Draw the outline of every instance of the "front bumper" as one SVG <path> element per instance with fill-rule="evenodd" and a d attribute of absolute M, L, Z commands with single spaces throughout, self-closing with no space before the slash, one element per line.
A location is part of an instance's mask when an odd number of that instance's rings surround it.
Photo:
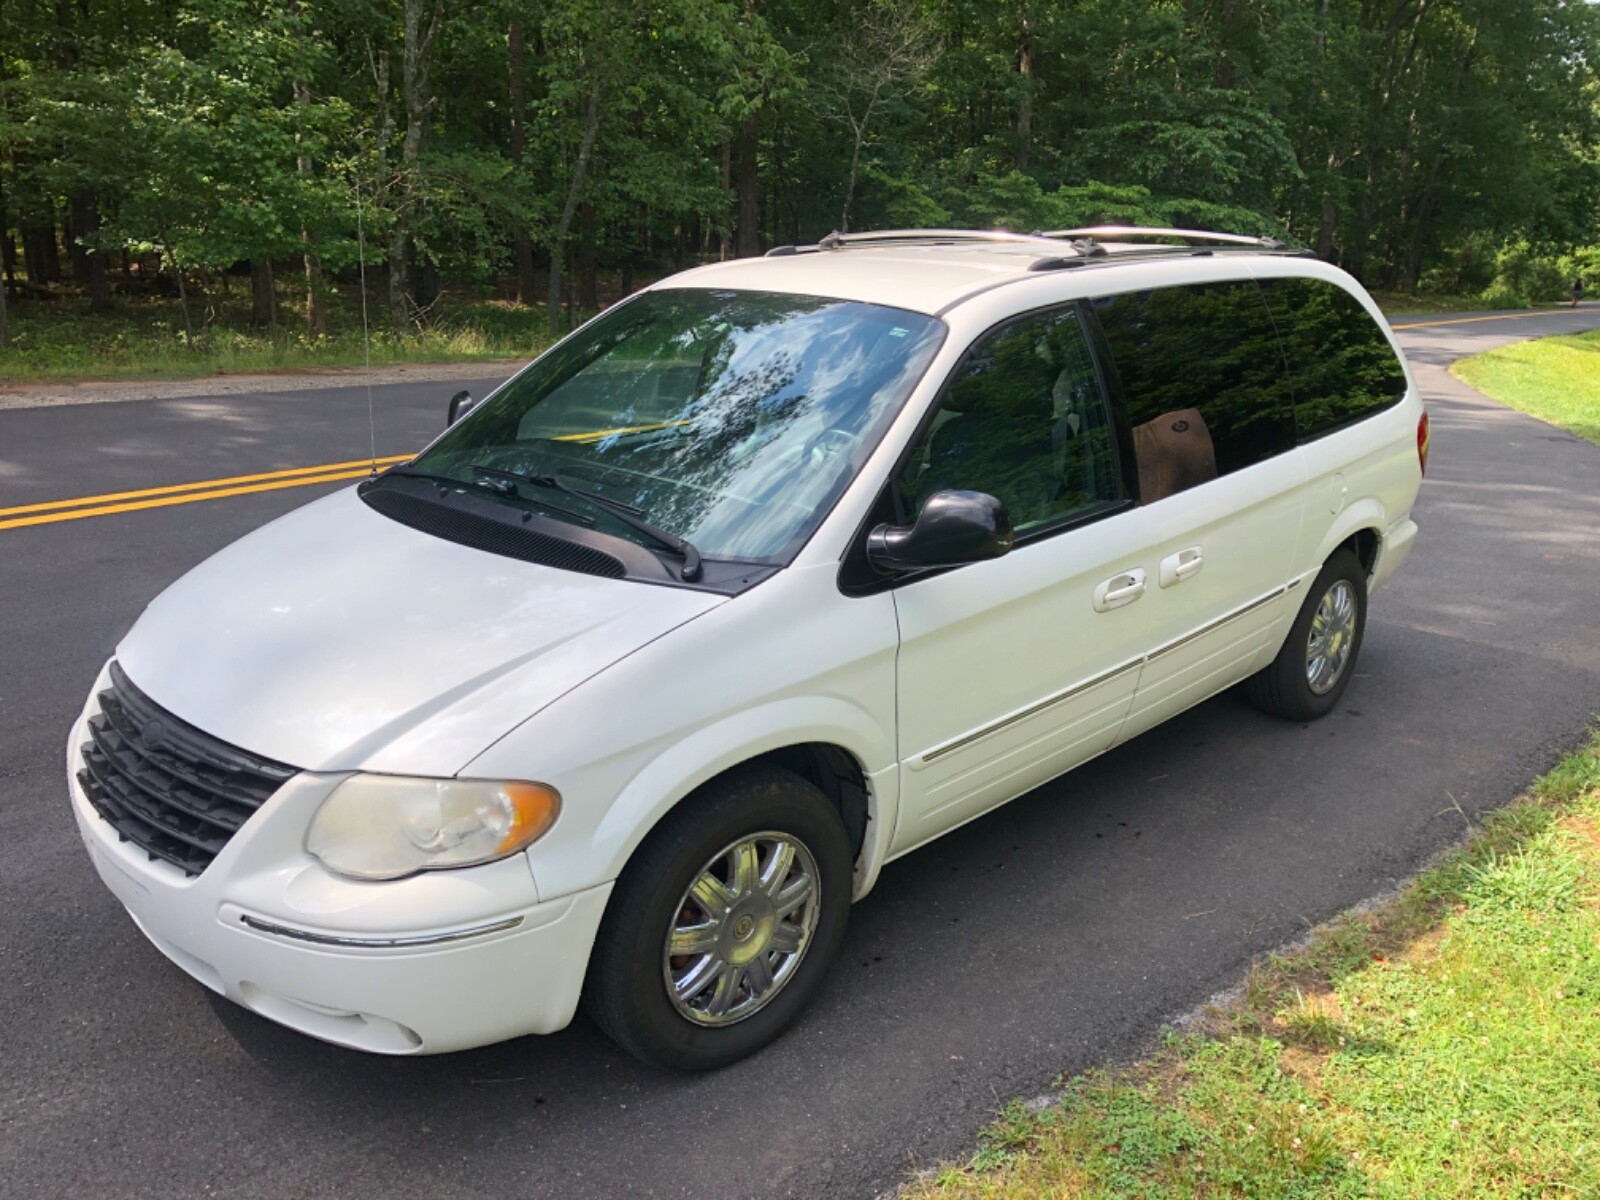
<path fill-rule="evenodd" d="M 275 794 L 198 877 L 190 878 L 120 839 L 92 808 L 75 777 L 84 731 L 80 718 L 68 747 L 68 783 L 79 833 L 101 878 L 153 944 L 182 969 L 210 988 L 267 1018 L 328 1042 L 378 1053 L 427 1055 L 563 1028 L 576 1009 L 587 962 L 611 884 L 540 902 L 524 855 L 465 870 L 428 873 L 388 883 L 362 883 L 334 877 L 306 855 L 300 843 L 311 813 L 342 776 L 298 775 Z"/>

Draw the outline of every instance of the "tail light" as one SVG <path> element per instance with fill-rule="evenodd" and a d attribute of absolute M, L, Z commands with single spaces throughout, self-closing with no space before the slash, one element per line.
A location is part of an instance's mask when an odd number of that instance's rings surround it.
<path fill-rule="evenodd" d="M 1424 410 L 1419 420 L 1417 428 L 1417 452 L 1422 472 L 1425 476 L 1428 462 L 1430 443 L 1430 421 L 1428 413 Z"/>

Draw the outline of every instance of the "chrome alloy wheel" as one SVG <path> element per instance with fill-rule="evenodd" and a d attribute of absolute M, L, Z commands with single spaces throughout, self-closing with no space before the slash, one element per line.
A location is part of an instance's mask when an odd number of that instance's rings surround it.
<path fill-rule="evenodd" d="M 753 1014 L 773 1000 L 794 975 L 810 943 L 820 909 L 819 873 L 810 850 L 792 835 L 769 831 L 748 835 L 723 848 L 704 865 L 681 898 L 664 946 L 663 969 L 668 993 L 676 1010 L 691 1022 L 707 1026 L 731 1025 Z"/>
<path fill-rule="evenodd" d="M 1311 624 L 1306 650 L 1306 678 L 1311 691 L 1318 695 L 1326 694 L 1339 681 L 1348 662 L 1354 643 L 1356 628 L 1357 602 L 1354 588 L 1346 579 L 1338 579 L 1321 598 Z"/>

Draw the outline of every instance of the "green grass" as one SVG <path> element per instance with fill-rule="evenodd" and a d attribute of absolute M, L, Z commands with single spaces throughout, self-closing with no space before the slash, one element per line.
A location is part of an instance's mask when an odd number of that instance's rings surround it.
<path fill-rule="evenodd" d="M 329 303 L 328 334 L 313 339 L 304 332 L 304 317 L 287 301 L 283 306 L 278 330 L 255 329 L 248 324 L 248 302 L 236 283 L 232 298 L 214 302 L 209 310 L 196 300 L 190 303 L 196 334 L 194 346 L 186 344 L 183 319 L 176 299 L 118 297 L 113 314 L 94 315 L 81 297 L 12 300 L 8 313 L 12 345 L 0 351 L 0 386 L 83 380 L 194 378 L 209 375 L 359 367 L 364 363 L 360 307 L 354 297 L 342 296 Z M 448 297 L 423 329 L 400 342 L 387 330 L 383 296 L 373 295 L 370 310 L 373 326 L 371 360 L 374 365 L 532 357 L 549 344 L 543 309 L 490 300 Z"/>
<path fill-rule="evenodd" d="M 1600 443 L 1600 329 L 1581 334 L 1547 337 L 1510 345 L 1458 361 L 1451 369 L 1459 378 L 1497 401 Z"/>
<path fill-rule="evenodd" d="M 907 1186 L 909 1200 L 1020 1200 L 1024 1197 L 1600 1197 L 1600 742 L 1599 738 L 1536 783 L 1528 796 L 1490 819 L 1468 845 L 1416 880 L 1391 904 L 1329 925 L 1302 951 L 1257 966 L 1236 1005 L 1209 1015 L 1198 1032 L 1170 1036 L 1151 1058 L 1124 1071 L 1095 1070 L 1062 1082 L 1050 1105 L 1037 1109 L 1015 1103 L 1003 1111 L 970 1161 L 924 1174 Z"/>
<path fill-rule="evenodd" d="M 1395 317 L 1403 315 L 1482 310 L 1486 307 L 1481 296 L 1476 294 L 1447 294 L 1388 292 L 1375 290 L 1371 294 L 1383 312 L 1388 316 Z"/>

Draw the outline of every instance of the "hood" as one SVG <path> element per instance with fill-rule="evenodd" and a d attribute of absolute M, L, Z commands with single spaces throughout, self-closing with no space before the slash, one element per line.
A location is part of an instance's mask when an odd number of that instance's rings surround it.
<path fill-rule="evenodd" d="M 721 597 L 684 589 L 601 578 L 497 556 L 423 534 L 370 510 L 352 488 L 308 505 L 241 539 L 197 567 L 154 600 L 118 647 L 117 657 L 134 684 L 173 714 L 236 746 L 301 768 L 451 775 L 504 734 L 577 685 L 671 629 L 726 601 Z"/>

